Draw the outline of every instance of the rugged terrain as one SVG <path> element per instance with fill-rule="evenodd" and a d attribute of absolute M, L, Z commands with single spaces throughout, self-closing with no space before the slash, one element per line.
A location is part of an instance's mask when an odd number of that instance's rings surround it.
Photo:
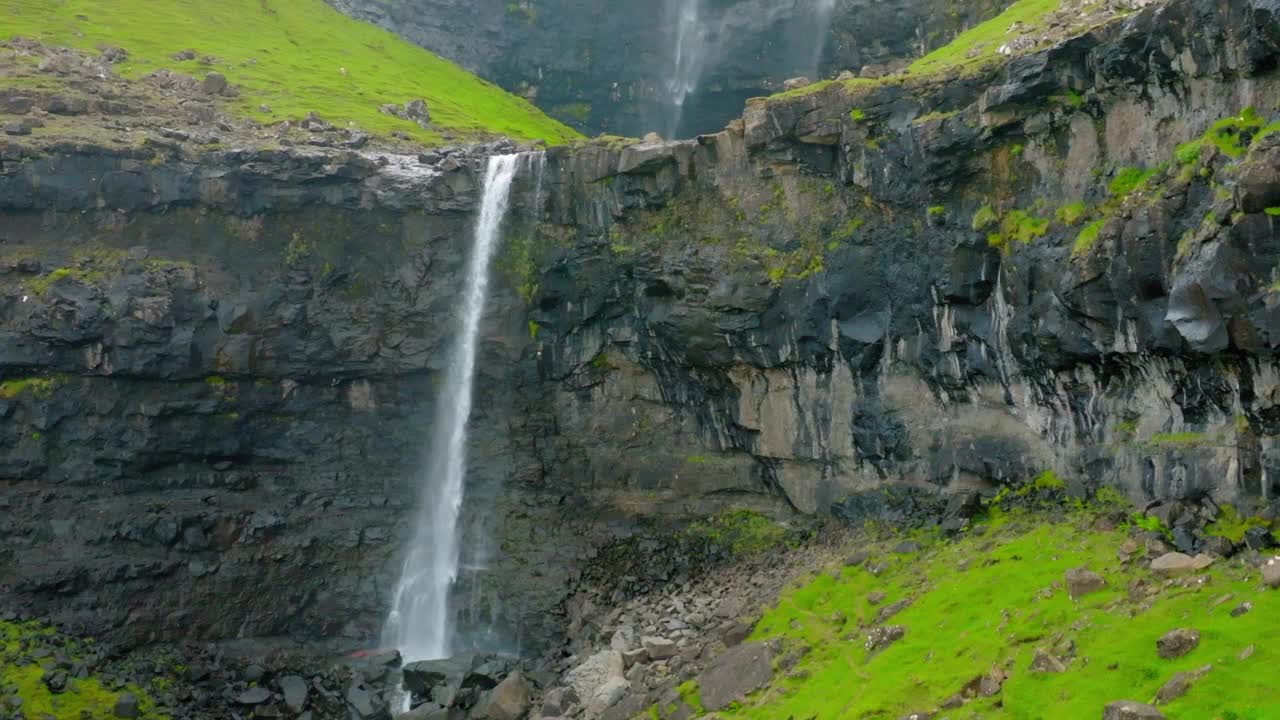
<path fill-rule="evenodd" d="M 556 118 L 587 132 L 639 137 L 651 131 L 663 133 L 671 119 L 671 79 L 676 67 L 680 14 L 696 5 L 707 42 L 697 48 L 702 66 L 677 131 L 679 138 L 716 130 L 740 114 L 744 99 L 781 90 L 785 80 L 796 76 L 831 77 L 843 71 L 879 73 L 947 43 L 956 33 L 997 13 L 1003 4 L 986 0 L 956 2 L 835 0 L 826 33 L 818 27 L 819 0 L 743 0 L 736 2 L 665 0 L 641 3 L 615 3 L 602 0 L 478 0 L 328 0 L 335 8 L 393 31 L 530 100 Z"/>
<path fill-rule="evenodd" d="M 702 561 L 670 538 L 673 530 L 728 510 L 960 531 L 987 501 L 1053 480 L 1057 501 L 1123 497 L 1150 529 L 1184 553 L 1217 555 L 1211 581 L 1264 610 L 1270 601 L 1256 590 L 1277 510 L 1275 321 L 1280 210 L 1280 17 L 1266 0 L 1171 0 L 1146 7 L 1050 5 L 1024 0 L 891 77 L 829 81 L 748 102 L 743 119 L 687 142 L 641 143 L 609 138 L 552 147 L 523 161 L 484 331 L 472 440 L 464 627 L 494 631 L 476 643 L 577 668 L 610 638 L 584 628 L 583 596 L 612 604 L 673 593 Z M 0 156 L 0 504 L 0 604 L 120 649 L 184 642 L 215 643 L 212 655 L 340 654 L 375 644 L 417 495 L 417 465 L 450 340 L 483 158 L 514 143 L 433 147 L 304 115 L 268 125 L 231 97 L 149 92 L 155 76 L 114 73 L 113 48 L 64 52 L 23 40 L 0 49 L 7 73 L 33 80 L 5 87 Z M 1009 601 L 1023 603 L 1082 563 L 1118 587 L 1143 578 L 1151 566 L 1112 563 L 1122 535 L 1076 518 L 1080 546 L 1047 555 L 1071 530 L 997 527 L 1002 563 L 1029 544 L 1040 561 Z M 984 646 L 899 695 L 823 711 L 929 712 L 997 662 L 1021 671 L 1043 628 L 1027 627 L 1028 642 Z M 757 639 L 810 643 L 854 633 L 822 608 L 787 613 L 787 602 L 755 628 Z M 884 589 L 855 569 L 804 596 L 869 614 L 853 597 L 916 587 L 910 567 L 893 564 Z M 762 718 L 827 687 L 787 675 L 731 713 Z M 861 654 L 861 637 L 796 660 L 810 678 Z M 969 583 L 929 564 L 974 549 L 940 544 L 921 566 L 930 587 Z M 1168 678 L 1144 659 L 1116 677 L 1147 695 Z M 667 675 L 612 697 L 646 713 Z M 1061 687 L 1012 680 L 1006 697 L 1032 703 Z M 647 564 L 608 564 L 633 537 L 647 538 Z M 1143 598 L 1084 610 L 1103 628 Z M 1072 668 L 1062 683 L 1093 682 L 1053 641 L 1042 649 Z M 884 652 L 896 667 L 922 649 L 911 640 Z M 1163 596 L 1169 613 L 1189 612 L 1200 596 Z M 933 622 L 939 606 L 924 604 L 902 626 Z M 326 675 L 326 692 L 347 693 L 351 675 Z M 1239 653 L 1235 627 L 1211 651 Z M 444 134 L 401 118 L 438 143 Z M 1100 697 L 1077 696 L 1094 716 Z"/>

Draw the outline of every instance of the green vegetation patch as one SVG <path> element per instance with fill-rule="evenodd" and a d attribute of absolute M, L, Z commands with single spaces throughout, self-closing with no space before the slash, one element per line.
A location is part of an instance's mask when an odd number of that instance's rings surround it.
<path fill-rule="evenodd" d="M 957 36 L 953 41 L 917 60 L 908 67 L 907 72 L 914 75 L 924 75 L 956 69 L 983 65 L 999 58 L 998 49 L 1006 42 L 1022 34 L 1033 34 L 1042 27 L 1050 15 L 1060 8 L 1061 0 L 1019 0 L 1008 7 L 1005 11 Z M 1020 29 L 1016 32 L 1009 32 L 1015 26 Z"/>
<path fill-rule="evenodd" d="M 764 515 L 748 510 L 737 510 L 722 513 L 707 519 L 690 524 L 683 532 L 688 539 L 703 541 L 725 547 L 735 556 L 753 555 L 788 544 L 789 533 L 786 528 Z M 701 457 L 701 462 L 705 463 L 707 459 Z"/>
<path fill-rule="evenodd" d="M 16 398 L 24 395 L 43 400 L 52 397 L 54 389 L 66 379 L 61 376 L 51 376 L 43 377 L 24 378 L 0 382 L 0 399 L 7 400 Z"/>
<path fill-rule="evenodd" d="M 1109 194 L 1114 198 L 1123 199 L 1138 190 L 1146 187 L 1147 183 L 1160 169 L 1156 168 L 1147 169 L 1133 167 L 1124 167 L 1117 170 L 1108 187 Z"/>
<path fill-rule="evenodd" d="M 1092 518 L 1085 512 L 1055 522 L 1046 516 L 1013 512 L 957 542 L 927 544 L 922 553 L 907 557 L 878 550 L 866 565 L 818 575 L 790 589 L 755 627 L 754 640 L 778 639 L 787 646 L 808 651 L 786 675 L 724 716 L 765 720 L 790 717 L 829 720 L 896 720 L 909 714 L 933 711 L 972 681 L 998 666 L 1009 674 L 999 695 L 971 700 L 948 717 L 1024 720 L 1101 717 L 1103 706 L 1120 698 L 1148 702 L 1173 674 L 1213 663 L 1213 671 L 1192 685 L 1187 695 L 1163 708 L 1169 718 L 1261 720 L 1280 716 L 1280 701 L 1267 670 L 1280 660 L 1280 649 L 1263 639 L 1272 637 L 1280 593 L 1261 588 L 1255 570 L 1221 562 L 1210 569 L 1206 585 L 1161 583 L 1138 563 L 1122 564 L 1116 554 L 1126 532 L 1090 530 Z M 905 637 L 879 652 L 868 652 L 864 640 L 881 607 L 904 600 L 912 602 L 886 623 L 906 627 Z M 1155 640 L 1170 629 L 1192 627 L 1201 633 L 1200 646 L 1182 658 L 1167 661 L 1158 657 Z M 1073 601 L 1063 589 L 1064 572 L 1083 566 L 1099 573 L 1108 581 L 1105 589 Z M 1036 673 L 1029 669 L 1037 648 L 1052 653 L 1067 665 L 1063 673 Z M 1128 588 L 1140 580 L 1152 584 L 1154 594 L 1129 599 Z M 1244 601 L 1254 604 L 1251 612 L 1232 618 L 1231 609 Z M 867 598 L 872 592 L 885 594 L 877 605 Z M 1241 660 L 1241 651 L 1253 647 L 1252 655 Z M 1231 602 L 1212 603 L 1230 593 Z"/>
<path fill-rule="evenodd" d="M 21 711 L 27 718 L 53 717 L 57 720 L 81 720 L 85 718 L 114 718 L 113 708 L 120 693 L 106 689 L 96 678 L 77 678 L 69 671 L 66 689 L 59 693 L 52 693 L 43 681 L 45 670 L 40 662 L 20 663 L 30 647 L 56 640 L 60 650 L 73 661 L 88 652 L 88 641 L 58 637 L 52 629 L 33 622 L 0 621 L 0 687 L 16 690 L 16 696 L 22 699 Z M 158 713 L 151 698 L 137 687 L 124 688 L 139 700 L 140 717 L 146 720 L 162 720 L 165 716 Z"/>
<path fill-rule="evenodd" d="M 1088 206 L 1083 202 L 1075 202 L 1063 206 L 1057 209 L 1055 216 L 1058 221 L 1067 226 L 1073 226 L 1079 223 L 1088 213 Z"/>
<path fill-rule="evenodd" d="M 1105 222 L 1105 219 L 1099 219 L 1088 224 L 1078 233 L 1074 242 L 1072 251 L 1074 255 L 1082 254 L 1088 251 L 1096 241 Z"/>
<path fill-rule="evenodd" d="M 382 136 L 398 130 L 423 143 L 444 142 L 443 132 L 472 138 L 501 134 L 520 140 L 542 139 L 555 144 L 579 137 L 574 131 L 546 116 L 533 105 L 380 28 L 348 18 L 319 0 L 221 0 L 201 3 L 175 0 L 58 0 L 8 0 L 4 12 L 3 34 L 27 36 L 50 44 L 91 51 L 102 43 L 123 47 L 130 57 L 115 69 L 126 78 L 139 78 L 161 68 L 199 77 L 210 71 L 221 72 L 241 93 L 226 102 L 232 110 L 266 123 L 303 118 L 309 111 L 340 127 L 351 123 Z M 426 100 L 431 117 L 430 130 L 379 111 L 382 104 L 400 104 L 419 98 Z M 176 61 L 172 56 L 189 47 L 216 60 L 209 67 L 196 60 Z"/>

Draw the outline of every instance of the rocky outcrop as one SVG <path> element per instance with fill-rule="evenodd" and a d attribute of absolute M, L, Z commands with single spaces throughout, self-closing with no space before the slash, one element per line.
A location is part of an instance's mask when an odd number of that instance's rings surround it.
<path fill-rule="evenodd" d="M 691 141 L 627 146 L 605 142 L 547 151 L 544 173 L 522 172 L 483 332 L 471 450 L 462 623 L 480 643 L 539 650 L 563 632 L 562 602 L 600 546 L 649 524 L 662 528 L 727 508 L 904 520 L 962 519 L 975 498 L 1034 478 L 1079 496 L 1107 485 L 1145 505 L 1156 504 L 1197 553 L 1195 528 L 1227 503 L 1264 515 L 1274 495 L 1280 373 L 1272 347 L 1280 138 L 1243 108 L 1276 106 L 1280 26 L 1266 1 L 1171 0 L 1001 65 L 931 78 L 832 83 L 749 104 L 743 121 Z M 444 367 L 475 202 L 478 157 L 499 147 L 407 157 L 346 152 L 334 148 L 184 152 L 6 144 L 0 156 L 0 419 L 0 598 L 125 642 L 264 637 L 375 643 L 417 497 L 419 457 Z"/>
<path fill-rule="evenodd" d="M 347 14 L 385 27 L 534 102 L 554 117 L 584 130 L 639 137 L 650 131 L 666 132 L 672 113 L 672 86 L 679 72 L 676 66 L 679 17 L 696 3 L 673 1 L 602 3 L 597 0 L 484 0 L 469 3 L 456 0 L 404 1 L 330 0 L 330 4 Z M 744 99 L 783 89 L 784 80 L 799 75 L 833 76 L 841 71 L 877 67 L 920 54 L 946 43 L 960 30 L 997 13 L 1003 5 L 985 0 L 945 3 L 934 0 L 901 0 L 889 3 L 837 0 L 827 20 L 819 17 L 823 3 L 812 1 L 736 0 L 730 3 L 701 3 L 699 31 L 705 41 L 686 53 L 685 65 L 693 61 L 702 66 L 685 106 L 679 136 L 715 130 L 740 114 Z"/>

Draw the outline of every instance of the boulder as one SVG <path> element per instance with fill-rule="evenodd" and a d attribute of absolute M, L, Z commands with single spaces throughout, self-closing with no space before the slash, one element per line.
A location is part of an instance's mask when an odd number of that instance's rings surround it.
<path fill-rule="evenodd" d="M 1058 658 L 1043 649 L 1037 648 L 1034 653 L 1033 659 L 1030 665 L 1030 669 L 1034 672 L 1049 673 L 1061 673 L 1066 671 L 1066 665 Z"/>
<path fill-rule="evenodd" d="M 1273 557 L 1263 564 L 1261 569 L 1262 579 L 1265 586 L 1273 589 L 1280 588 L 1280 557 Z"/>
<path fill-rule="evenodd" d="M 1212 670 L 1212 665 L 1207 665 L 1191 672 L 1177 672 L 1156 692 L 1155 703 L 1161 705 L 1171 702 L 1183 696 L 1194 682 Z"/>
<path fill-rule="evenodd" d="M 589 703 L 603 686 L 611 680 L 625 679 L 625 663 L 621 654 L 614 650 L 605 650 L 591 656 L 565 674 L 565 682 L 578 697 Z"/>
<path fill-rule="evenodd" d="M 435 686 L 447 683 L 460 684 L 462 678 L 468 669 L 470 662 L 468 658 L 450 658 L 446 659 L 412 662 L 403 667 L 403 686 L 414 695 L 426 698 Z"/>
<path fill-rule="evenodd" d="M 1124 700 L 1110 703 L 1105 707 L 1102 720 L 1165 720 L 1165 716 L 1152 706 L 1132 701 Z"/>
<path fill-rule="evenodd" d="M 878 612 L 876 618 L 876 623 L 883 623 L 911 605 L 912 599 L 906 598 L 893 603 L 882 608 Z"/>
<path fill-rule="evenodd" d="M 139 704 L 137 699 L 132 693 L 124 692 L 119 695 L 116 700 L 113 707 L 113 713 L 114 717 L 128 719 L 138 718 L 140 714 Z"/>
<path fill-rule="evenodd" d="M 772 676 L 772 650 L 764 643 L 753 642 L 739 645 L 728 650 L 715 659 L 697 679 L 702 705 L 709 711 L 718 711 L 765 685 Z"/>
<path fill-rule="evenodd" d="M 667 659 L 675 656 L 678 652 L 677 644 L 674 641 L 659 637 L 646 636 L 641 639 L 641 643 L 647 654 L 650 661 L 657 661 Z"/>
<path fill-rule="evenodd" d="M 1107 583 L 1103 577 L 1097 573 L 1084 568 L 1077 568 L 1066 571 L 1065 578 L 1069 596 L 1073 599 L 1078 599 L 1084 596 L 1104 589 Z"/>
<path fill-rule="evenodd" d="M 242 705 L 249 705 L 249 706 L 261 704 L 267 701 L 271 698 L 271 693 L 266 687 L 257 686 L 246 690 L 240 693 L 236 698 L 236 702 Z"/>
<path fill-rule="evenodd" d="M 1214 561 L 1212 557 L 1202 554 L 1194 557 L 1178 552 L 1169 552 L 1160 556 L 1151 562 L 1151 569 L 1154 574 L 1163 577 L 1174 577 L 1194 573 L 1209 567 Z"/>
<path fill-rule="evenodd" d="M 594 692 L 587 704 L 588 713 L 593 716 L 598 716 L 622 699 L 630 688 L 630 682 L 623 678 L 614 677 L 608 680 Z"/>
<path fill-rule="evenodd" d="M 566 714 L 572 706 L 580 702 L 580 699 L 572 687 L 558 687 L 547 692 L 543 698 L 541 712 L 544 717 L 557 718 Z"/>
<path fill-rule="evenodd" d="M 872 628 L 868 633 L 864 645 L 865 649 L 870 652 L 876 652 L 885 648 L 891 645 L 906 635 L 906 628 L 902 626 L 883 626 Z"/>
<path fill-rule="evenodd" d="M 806 87 L 813 84 L 809 77 L 802 76 L 790 78 L 785 80 L 783 84 L 784 90 L 790 91 Z"/>
<path fill-rule="evenodd" d="M 527 711 L 530 705 L 530 687 L 520 672 L 516 671 L 507 676 L 493 690 L 489 698 L 489 703 L 486 709 L 486 717 L 490 720 L 520 720 Z"/>
<path fill-rule="evenodd" d="M 1167 632 L 1159 638 L 1156 643 L 1159 656 L 1165 659 L 1175 659 L 1186 655 L 1198 646 L 1200 638 L 1199 633 L 1193 629 L 1181 628 Z"/>
<path fill-rule="evenodd" d="M 292 713 L 301 713 L 306 707 L 308 695 L 308 686 L 304 679 L 295 675 L 289 675 L 279 678 L 278 685 L 284 697 L 286 706 Z"/>
<path fill-rule="evenodd" d="M 1276 542 L 1270 531 L 1263 527 L 1256 526 L 1246 529 L 1244 536 L 1244 544 L 1250 549 L 1259 552 L 1263 552 L 1276 546 Z"/>
<path fill-rule="evenodd" d="M 210 72 L 205 77 L 201 83 L 201 90 L 205 95 L 212 96 L 223 95 L 229 85 L 225 76 L 217 72 Z"/>

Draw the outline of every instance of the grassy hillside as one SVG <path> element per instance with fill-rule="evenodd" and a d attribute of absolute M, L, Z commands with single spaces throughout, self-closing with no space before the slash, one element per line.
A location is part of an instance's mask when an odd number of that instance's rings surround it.
<path fill-rule="evenodd" d="M 779 638 L 793 653 L 804 652 L 793 668 L 775 675 L 773 684 L 723 716 L 767 720 L 782 718 L 896 720 L 914 712 L 930 712 L 996 666 L 1009 675 L 999 693 L 939 714 L 950 720 L 1046 720 L 1100 717 L 1105 704 L 1122 699 L 1149 702 L 1171 675 L 1212 665 L 1212 669 L 1163 712 L 1181 720 L 1264 720 L 1280 717 L 1280 701 L 1268 672 L 1280 659 L 1274 639 L 1280 592 L 1263 590 L 1258 571 L 1237 561 L 1220 561 L 1203 575 L 1166 580 L 1154 576 L 1143 559 L 1123 564 L 1117 551 L 1128 536 L 1124 530 L 1091 530 L 1091 516 L 1083 515 L 1054 522 L 1032 515 L 997 518 L 982 534 L 954 543 L 924 541 L 920 551 L 897 555 L 881 547 L 865 565 L 818 575 L 788 592 L 762 619 L 755 630 L 755 639 Z M 1159 658 L 1156 639 L 1175 628 L 1193 628 L 1202 635 L 1199 647 L 1177 660 Z M 1107 588 L 1073 601 L 1064 590 L 1064 571 L 1083 566 L 1103 575 Z M 906 627 L 905 637 L 877 654 L 863 647 L 869 626 L 882 623 Z M 1046 673 L 1030 670 L 1037 648 L 1053 654 L 1066 664 L 1065 672 Z M 880 610 L 903 599 L 912 603 L 888 620 L 877 621 Z M 1232 610 L 1248 601 L 1251 611 L 1233 618 Z M 884 598 L 874 605 L 867 596 L 883 592 Z"/>
<path fill-rule="evenodd" d="M 230 110 L 266 122 L 300 118 L 312 111 L 341 127 L 350 122 L 381 136 L 397 130 L 426 143 L 443 141 L 442 133 L 468 138 L 499 133 L 518 140 L 541 139 L 557 144 L 578 135 L 523 100 L 473 76 L 453 64 L 376 27 L 343 16 L 318 0 L 0 0 L 0 33 L 34 38 L 49 44 L 89 50 L 105 44 L 125 48 L 130 58 L 115 68 L 125 77 L 139 77 L 162 67 L 199 78 L 209 71 L 219 71 L 240 88 L 240 96 L 226 100 Z M 378 112 L 383 103 L 401 103 L 418 98 L 426 99 L 435 129 L 423 130 L 413 123 Z M 197 60 L 175 61 L 172 55 L 188 48 L 215 59 L 210 66 Z"/>

